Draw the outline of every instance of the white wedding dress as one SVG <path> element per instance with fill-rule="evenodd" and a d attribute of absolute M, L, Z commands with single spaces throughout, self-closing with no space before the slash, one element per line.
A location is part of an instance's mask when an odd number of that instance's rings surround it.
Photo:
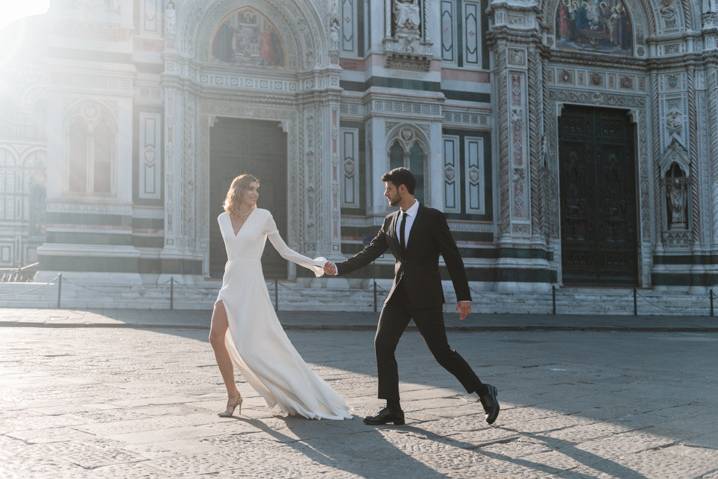
<path fill-rule="evenodd" d="M 267 209 L 255 208 L 235 235 L 229 214 L 222 212 L 217 219 L 225 245 L 228 259 L 217 301 L 223 301 L 227 315 L 229 328 L 225 340 L 231 358 L 246 380 L 265 400 L 270 408 L 276 405 L 286 414 L 303 416 L 312 419 L 348 419 L 352 417 L 344 399 L 310 369 L 291 343 L 280 323 L 271 302 L 262 269 L 261 260 L 267 237 L 282 257 L 311 270 L 318 276 L 323 275 L 324 258 L 310 259 L 290 249 L 281 237 L 271 214 Z"/>

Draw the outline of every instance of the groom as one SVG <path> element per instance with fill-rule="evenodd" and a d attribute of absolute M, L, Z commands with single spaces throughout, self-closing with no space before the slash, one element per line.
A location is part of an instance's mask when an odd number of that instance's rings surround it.
<path fill-rule="evenodd" d="M 451 277 L 458 301 L 457 308 L 462 321 L 471 313 L 471 296 L 462 260 L 443 213 L 419 204 L 414 195 L 416 180 L 407 168 L 396 168 L 382 175 L 385 188 L 384 195 L 391 206 L 399 206 L 399 210 L 386 216 L 382 226 L 369 245 L 350 259 L 337 264 L 327 262 L 324 267 L 326 275 L 347 274 L 370 263 L 389 249 L 396 258 L 394 282 L 382 309 L 375 338 L 379 388 L 378 397 L 387 401 L 386 407 L 373 416 L 365 417 L 364 422 L 370 425 L 388 424 L 403 425 L 405 421 L 399 398 L 398 375 L 395 350 L 399 340 L 408 323 L 413 320 L 437 361 L 460 381 L 466 391 L 477 393 L 486 413 L 486 421 L 492 425 L 500 411 L 496 387 L 481 382 L 466 361 L 448 345 L 443 319 L 442 308 L 444 298 L 438 262 L 441 253 Z"/>

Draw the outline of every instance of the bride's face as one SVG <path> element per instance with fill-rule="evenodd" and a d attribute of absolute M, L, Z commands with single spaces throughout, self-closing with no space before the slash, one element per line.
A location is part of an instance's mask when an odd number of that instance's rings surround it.
<path fill-rule="evenodd" d="M 243 206 L 250 207 L 256 207 L 259 196 L 259 188 L 260 186 L 258 182 L 251 182 L 247 189 L 243 190 L 241 196 L 241 202 Z"/>

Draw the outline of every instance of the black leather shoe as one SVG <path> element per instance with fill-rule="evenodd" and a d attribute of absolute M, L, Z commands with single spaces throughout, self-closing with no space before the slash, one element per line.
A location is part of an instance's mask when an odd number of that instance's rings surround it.
<path fill-rule="evenodd" d="M 399 425 L 405 425 L 405 419 L 404 414 L 402 410 L 398 410 L 387 408 L 383 408 L 374 416 L 368 416 L 362 421 L 368 425 L 381 425 L 394 422 L 392 424 Z"/>
<path fill-rule="evenodd" d="M 489 424 L 493 424 L 499 415 L 500 407 L 497 397 L 498 393 L 496 387 L 489 384 L 485 384 L 487 388 L 487 393 L 479 396 L 482 405 L 486 414 L 486 422 Z"/>

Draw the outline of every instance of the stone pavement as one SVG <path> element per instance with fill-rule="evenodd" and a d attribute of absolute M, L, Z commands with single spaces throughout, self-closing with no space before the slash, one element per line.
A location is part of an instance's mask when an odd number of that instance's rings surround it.
<path fill-rule="evenodd" d="M 718 317 L 682 316 L 573 315 L 483 314 L 473 314 L 461 322 L 456 313 L 446 313 L 446 327 L 451 330 L 480 332 L 485 331 L 570 331 L 574 330 L 595 331 L 632 331 L 655 332 L 665 331 L 682 332 L 718 332 Z M 154 310 L 150 311 L 123 309 L 101 310 L 0 308 L 0 327 L 36 326 L 49 327 L 131 327 L 208 329 L 211 315 L 210 310 Z M 284 328 L 290 330 L 338 330 L 375 331 L 378 313 L 366 312 L 288 311 L 279 311 L 279 316 Z"/>
<path fill-rule="evenodd" d="M 417 331 L 407 331 L 397 351 L 407 426 L 374 428 L 363 425 L 359 418 L 378 409 L 371 333 L 367 325 L 343 330 L 310 329 L 298 319 L 297 328 L 288 327 L 290 338 L 308 363 L 348 400 L 356 417 L 349 421 L 314 421 L 276 416 L 243 381 L 239 386 L 246 398 L 242 416 L 224 420 L 214 414 L 225 406 L 224 390 L 206 336 L 206 317 L 112 312 L 0 310 L 0 478 L 176 478 L 218 477 L 427 478 L 450 477 L 514 478 L 551 477 L 574 478 L 718 478 L 718 377 L 715 373 L 718 336 L 708 331 L 626 330 L 546 330 L 531 327 L 513 330 L 450 330 L 449 341 L 472 364 L 483 379 L 498 386 L 503 408 L 496 426 L 486 426 L 479 405 L 434 361 Z M 182 327 L 171 326 L 179 318 L 188 323 Z M 62 323 L 58 328 L 36 327 Z"/>

